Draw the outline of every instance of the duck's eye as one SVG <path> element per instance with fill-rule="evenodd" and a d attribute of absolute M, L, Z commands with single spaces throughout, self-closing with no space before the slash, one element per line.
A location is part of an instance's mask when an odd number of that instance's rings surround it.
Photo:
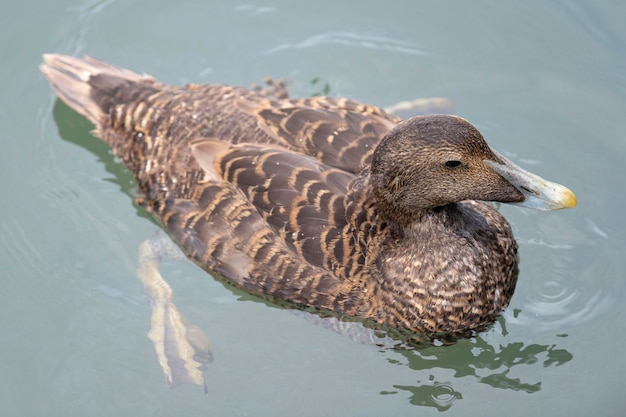
<path fill-rule="evenodd" d="M 445 161 L 445 166 L 448 168 L 454 168 L 458 167 L 462 164 L 461 161 L 455 160 Z"/>

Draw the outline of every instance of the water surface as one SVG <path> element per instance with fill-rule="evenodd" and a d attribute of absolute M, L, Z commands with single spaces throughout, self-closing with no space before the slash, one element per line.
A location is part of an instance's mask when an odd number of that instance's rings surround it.
<path fill-rule="evenodd" d="M 1 20 L 0 117 L 0 188 L 4 191 L 0 214 L 0 265 L 3 286 L 0 297 L 0 415 L 145 416 L 254 416 L 507 415 L 531 416 L 618 415 L 626 406 L 621 390 L 626 364 L 620 354 L 626 341 L 624 272 L 626 265 L 623 177 L 626 154 L 626 26 L 626 7 L 617 2 L 565 1 L 384 2 L 336 1 L 297 2 L 276 0 L 236 2 L 43 0 L 4 4 Z M 138 244 L 155 235 L 159 227 L 132 201 L 135 192 L 131 176 L 104 145 L 89 136 L 90 124 L 56 100 L 37 69 L 45 52 L 89 54 L 172 83 L 209 82 L 249 85 L 267 75 L 286 77 L 293 96 L 308 96 L 324 91 L 383 106 L 418 97 L 438 96 L 453 99 L 456 113 L 472 121 L 494 147 L 522 166 L 575 190 L 580 206 L 570 211 L 542 213 L 502 205 L 502 211 L 512 223 L 521 248 L 521 275 L 510 306 L 494 326 L 477 337 L 446 347 L 396 351 L 363 346 L 220 283 L 192 264 L 166 260 L 161 271 L 175 289 L 175 301 L 185 316 L 210 336 L 215 361 L 206 369 L 207 395 L 196 385 L 167 389 L 148 337 L 150 309 L 136 276 Z"/>

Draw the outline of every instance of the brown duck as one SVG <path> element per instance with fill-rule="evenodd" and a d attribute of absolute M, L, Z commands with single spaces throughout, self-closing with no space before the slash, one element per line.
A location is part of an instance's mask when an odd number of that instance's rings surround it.
<path fill-rule="evenodd" d="M 544 210 L 575 207 L 577 199 L 568 188 L 544 180 L 520 168 L 490 148 L 477 129 L 463 119 L 449 115 L 418 116 L 403 121 L 379 108 L 344 99 L 322 97 L 292 100 L 279 90 L 254 90 L 222 85 L 190 85 L 175 87 L 89 57 L 82 59 L 59 55 L 46 55 L 42 71 L 61 100 L 95 124 L 95 132 L 129 168 L 144 196 L 139 202 L 154 215 L 193 261 L 247 291 L 297 306 L 363 319 L 371 323 L 421 333 L 463 333 L 492 322 L 510 301 L 518 275 L 517 246 L 508 223 L 487 201 L 509 203 Z"/>

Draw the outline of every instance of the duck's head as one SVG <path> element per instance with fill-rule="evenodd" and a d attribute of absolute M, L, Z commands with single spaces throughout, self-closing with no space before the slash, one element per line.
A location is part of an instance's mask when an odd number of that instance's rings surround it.
<path fill-rule="evenodd" d="M 383 138 L 374 153 L 371 165 L 371 177 L 374 193 L 379 205 L 386 215 L 401 224 L 411 223 L 428 209 L 466 200 L 494 201 L 513 204 L 541 210 L 553 210 L 576 207 L 576 197 L 568 188 L 545 180 L 517 166 L 489 147 L 478 130 L 464 119 L 449 115 L 416 116 L 399 124 Z"/>

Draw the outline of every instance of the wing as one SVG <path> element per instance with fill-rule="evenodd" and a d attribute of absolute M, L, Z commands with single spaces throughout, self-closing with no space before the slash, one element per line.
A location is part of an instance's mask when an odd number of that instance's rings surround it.
<path fill-rule="evenodd" d="M 160 216 L 169 233 L 183 246 L 186 254 L 207 269 L 217 272 L 239 286 L 260 295 L 265 294 L 275 299 L 335 311 L 346 311 L 345 302 L 353 303 L 352 291 L 355 284 L 345 278 L 347 274 L 333 271 L 333 265 L 345 264 L 342 234 L 345 227 L 345 207 L 341 191 L 346 188 L 354 175 L 324 165 L 313 158 L 301 155 L 277 146 L 250 144 L 230 144 L 217 140 L 202 139 L 191 144 L 191 154 L 205 175 L 198 183 L 192 197 L 167 199 L 159 206 Z"/>
<path fill-rule="evenodd" d="M 288 148 L 312 156 L 327 165 L 354 173 L 360 172 L 370 161 L 373 150 L 384 135 L 401 120 L 377 107 L 365 105 L 351 100 L 322 97 L 315 97 L 301 100 L 260 100 L 256 101 L 242 100 L 238 102 L 239 106 L 255 116 L 258 124 L 268 135 L 275 137 Z"/>
<path fill-rule="evenodd" d="M 348 185 L 354 178 L 353 174 L 327 166 L 313 158 L 274 146 L 251 144 L 243 144 L 226 146 L 221 142 L 208 140 L 192 144 L 192 154 L 201 167 L 212 176 L 236 188 L 255 209 L 279 241 L 300 258 L 312 265 L 332 271 L 335 266 L 343 263 L 342 235 L 347 224 L 345 214 L 345 196 Z"/>

